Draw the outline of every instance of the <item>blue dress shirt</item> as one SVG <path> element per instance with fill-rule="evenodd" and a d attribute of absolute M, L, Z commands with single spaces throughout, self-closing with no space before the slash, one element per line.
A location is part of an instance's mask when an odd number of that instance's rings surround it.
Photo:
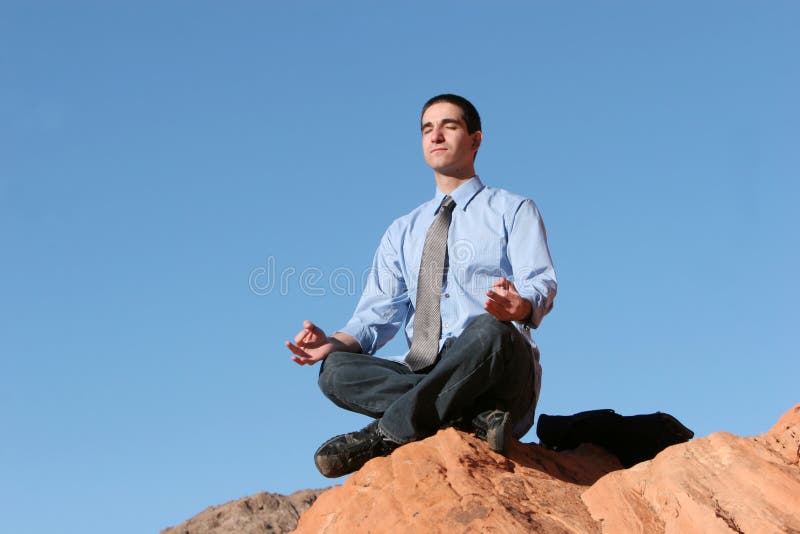
<path fill-rule="evenodd" d="M 530 343 L 538 372 L 538 351 L 530 335 L 530 327 L 536 328 L 552 307 L 557 287 L 556 277 L 546 240 L 546 231 L 534 201 L 504 190 L 486 187 L 476 175 L 452 192 L 451 196 L 456 202 L 448 235 L 448 266 L 445 271 L 441 302 L 442 333 L 440 348 L 447 338 L 458 336 L 475 317 L 485 313 L 486 292 L 497 278 L 505 277 L 513 281 L 520 295 L 530 300 L 533 312 L 527 323 L 514 323 Z M 365 288 L 352 318 L 340 331 L 351 335 L 359 342 L 364 353 L 373 355 L 394 336 L 405 321 L 405 334 L 409 348 L 412 340 L 418 276 L 426 233 L 438 210 L 444 194 L 437 189 L 434 198 L 394 221 L 383 235 L 365 284 Z"/>

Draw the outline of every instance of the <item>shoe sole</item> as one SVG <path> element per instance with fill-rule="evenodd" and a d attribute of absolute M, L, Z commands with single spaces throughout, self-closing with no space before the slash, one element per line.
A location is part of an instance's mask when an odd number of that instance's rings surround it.
<path fill-rule="evenodd" d="M 322 475 L 328 478 L 337 478 L 359 470 L 367 461 L 379 456 L 386 456 L 399 445 L 389 446 L 385 439 L 378 443 L 374 442 L 370 445 L 367 441 L 360 446 L 353 447 L 350 443 L 351 449 L 349 453 L 335 448 L 331 451 L 323 452 L 332 444 L 341 440 L 347 441 L 349 434 L 341 434 L 326 441 L 318 448 L 314 455 L 314 461 L 317 468 Z M 362 429 L 361 433 L 370 428 L 369 424 L 365 429 Z M 375 432 L 379 432 L 376 425 Z"/>
<path fill-rule="evenodd" d="M 337 478 L 348 473 L 345 467 L 339 459 L 326 456 L 315 456 L 314 460 L 317 468 L 322 475 L 328 478 Z"/>
<path fill-rule="evenodd" d="M 486 440 L 490 448 L 494 451 L 502 454 L 506 453 L 511 442 L 512 438 L 512 426 L 509 412 L 505 412 L 501 423 L 493 426 L 487 430 L 486 436 Z"/>

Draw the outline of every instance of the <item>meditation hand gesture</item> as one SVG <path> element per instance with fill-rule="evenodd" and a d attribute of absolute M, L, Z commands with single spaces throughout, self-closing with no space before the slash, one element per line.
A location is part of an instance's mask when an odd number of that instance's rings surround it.
<path fill-rule="evenodd" d="M 513 282 L 502 277 L 494 282 L 492 289 L 487 291 L 488 298 L 484 305 L 484 309 L 499 320 L 504 321 L 526 321 L 530 315 L 532 310 L 532 306 L 529 300 L 521 296 L 517 291 Z"/>
<path fill-rule="evenodd" d="M 310 321 L 306 319 L 303 324 L 303 329 L 294 337 L 294 343 L 287 341 L 285 343 L 286 347 L 293 353 L 292 360 L 301 365 L 312 365 L 326 358 L 329 354 L 337 349 L 338 345 L 335 341 L 328 338 L 324 332 Z"/>

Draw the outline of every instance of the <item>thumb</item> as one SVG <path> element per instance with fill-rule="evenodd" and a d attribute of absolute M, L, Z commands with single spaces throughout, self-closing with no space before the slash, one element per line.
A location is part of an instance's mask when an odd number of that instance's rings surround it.
<path fill-rule="evenodd" d="M 494 286 L 498 288 L 505 289 L 507 289 L 510 282 L 504 277 L 500 277 L 494 282 Z"/>
<path fill-rule="evenodd" d="M 303 324 L 304 329 L 313 335 L 324 336 L 324 332 L 312 322 L 309 320 L 305 320 Z"/>

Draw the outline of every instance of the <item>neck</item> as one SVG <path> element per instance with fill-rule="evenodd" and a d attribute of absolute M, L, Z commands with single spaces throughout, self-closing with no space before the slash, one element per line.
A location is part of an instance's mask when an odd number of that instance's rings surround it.
<path fill-rule="evenodd" d="M 438 189 L 447 195 L 451 193 L 461 185 L 470 179 L 475 175 L 474 168 L 469 175 L 454 176 L 443 175 L 435 172 L 435 179 Z"/>

